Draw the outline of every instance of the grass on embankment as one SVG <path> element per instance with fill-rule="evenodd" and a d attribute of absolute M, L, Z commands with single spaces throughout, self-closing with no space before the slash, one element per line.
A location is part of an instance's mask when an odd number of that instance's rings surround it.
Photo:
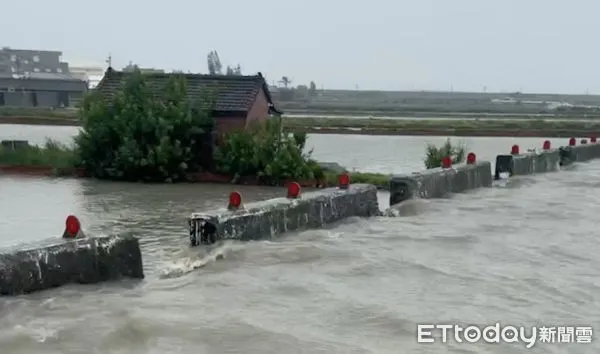
<path fill-rule="evenodd" d="M 491 117 L 499 119 L 535 119 L 535 117 L 582 119 L 600 119 L 600 111 L 558 111 L 517 109 L 501 110 L 477 109 L 450 107 L 403 107 L 393 106 L 385 107 L 380 105 L 360 106 L 343 106 L 339 107 L 327 105 L 311 107 L 297 106 L 288 102 L 280 102 L 279 107 L 287 114 L 299 116 L 305 115 L 310 116 L 339 116 L 340 118 L 357 116 L 416 117 L 454 117 L 487 118 Z M 56 108 L 44 107 L 21 107 L 1 106 L 0 111 L 0 117 L 58 118 L 79 120 L 79 109 L 75 107 Z"/>
<path fill-rule="evenodd" d="M 29 117 L 52 118 L 79 119 L 79 110 L 73 107 L 63 108 L 34 107 L 12 107 L 4 106 L 0 108 L 0 117 Z"/>
<path fill-rule="evenodd" d="M 43 146 L 35 146 L 21 147 L 14 150 L 6 148 L 0 147 L 0 166 L 18 166 L 53 167 L 55 174 L 67 173 L 71 173 L 72 169 L 76 167 L 76 154 L 73 149 L 55 141 L 47 140 Z"/>
<path fill-rule="evenodd" d="M 348 99 L 337 100 L 326 102 L 314 102 L 284 101 L 278 100 L 278 107 L 285 112 L 293 112 L 297 113 L 301 111 L 317 114 L 328 115 L 340 113 L 346 114 L 359 111 L 371 112 L 375 115 L 421 115 L 437 116 L 459 112 L 467 114 L 478 114 L 482 115 L 495 114 L 514 116 L 545 114 L 566 117 L 600 117 L 599 109 L 587 109 L 580 107 L 563 107 L 556 109 L 550 109 L 545 105 L 501 105 L 485 103 L 473 104 L 458 104 L 452 99 L 443 104 L 433 102 L 418 104 L 406 102 L 400 103 L 387 103 L 379 101 L 359 101 Z"/>
<path fill-rule="evenodd" d="M 79 126 L 81 123 L 79 116 L 79 110 L 75 108 L 59 108 L 55 109 L 45 108 L 40 108 L 0 107 L 0 124 L 15 124 L 36 125 L 59 126 Z"/>
<path fill-rule="evenodd" d="M 462 120 L 454 119 L 390 119 L 338 117 L 332 118 L 318 117 L 291 118 L 283 116 L 284 130 L 292 132 L 354 134 L 411 135 L 513 136 L 531 136 L 562 137 L 600 131 L 600 121 L 576 121 L 532 119 L 512 119 L 507 118 L 489 119 L 466 119 Z M 57 109 L 53 110 L 38 108 L 17 108 L 1 107 L 0 112 L 0 123 L 11 124 L 70 125 L 76 126 L 80 124 L 77 109 Z"/>
<path fill-rule="evenodd" d="M 285 118 L 284 116 L 283 120 L 285 127 L 310 127 L 333 128 L 373 128 L 398 129 L 452 128 L 457 129 L 461 128 L 482 129 L 570 129 L 585 128 L 587 129 L 600 128 L 600 121 L 557 121 L 536 119 L 520 120 L 506 120 L 502 119 L 494 120 L 489 119 L 483 120 L 478 120 L 474 119 L 470 120 L 414 119 L 409 120 L 397 119 L 380 119 L 372 118 L 368 119 L 358 118 L 322 118 L 318 117 L 296 118 Z"/>
<path fill-rule="evenodd" d="M 32 146 L 21 148 L 14 150 L 0 147 L 0 166 L 43 167 L 52 167 L 54 175 L 65 175 L 72 174 L 72 170 L 76 167 L 76 155 L 74 150 L 60 143 L 48 139 L 43 146 Z M 388 189 L 390 175 L 384 174 L 360 172 L 349 172 L 351 183 L 360 183 L 373 184 L 379 189 Z M 338 182 L 338 174 L 327 171 L 324 174 L 328 186 L 335 186 Z"/>
<path fill-rule="evenodd" d="M 387 174 L 372 173 L 366 172 L 349 172 L 350 183 L 360 183 L 371 184 L 375 185 L 379 189 L 389 190 L 389 180 L 391 175 Z M 325 174 L 325 180 L 328 186 L 336 186 L 338 183 L 338 174 L 331 172 L 327 171 Z"/>
<path fill-rule="evenodd" d="M 384 133 L 388 132 L 392 135 L 464 135 L 497 135 L 508 134 L 512 135 L 535 134 L 542 134 L 542 136 L 567 136 L 578 133 L 600 132 L 600 121 L 576 121 L 526 120 L 443 120 L 421 119 L 408 120 L 394 119 L 367 119 L 345 118 L 287 118 L 283 117 L 284 130 L 293 132 L 300 131 L 311 133 L 357 133 L 368 134 L 372 132 Z"/>

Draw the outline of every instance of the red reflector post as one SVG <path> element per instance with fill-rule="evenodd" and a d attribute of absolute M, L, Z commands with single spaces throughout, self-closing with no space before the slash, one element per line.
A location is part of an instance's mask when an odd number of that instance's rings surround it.
<path fill-rule="evenodd" d="M 338 187 L 341 189 L 348 189 L 350 182 L 349 176 L 347 172 L 344 172 L 338 176 Z"/>
<path fill-rule="evenodd" d="M 597 138 L 596 136 L 592 136 L 590 139 L 591 144 L 592 143 L 596 143 L 597 142 Z"/>
<path fill-rule="evenodd" d="M 469 164 L 475 164 L 476 162 L 476 155 L 472 152 L 470 152 L 467 156 L 466 163 Z"/>
<path fill-rule="evenodd" d="M 446 156 L 441 159 L 441 167 L 444 168 L 451 168 L 452 164 L 452 160 L 450 156 Z"/>
<path fill-rule="evenodd" d="M 296 182 L 292 182 L 288 184 L 287 191 L 287 198 L 298 198 L 300 194 L 301 190 L 301 186 Z"/>
<path fill-rule="evenodd" d="M 72 215 L 70 215 L 66 218 L 65 225 L 65 230 L 63 234 L 63 238 L 76 238 L 80 232 L 81 230 L 81 225 L 79 220 L 76 216 Z"/>
<path fill-rule="evenodd" d="M 518 155 L 520 152 L 519 146 L 515 144 L 515 145 L 512 146 L 511 151 L 511 155 Z"/>
<path fill-rule="evenodd" d="M 231 210 L 235 210 L 240 208 L 242 202 L 242 198 L 240 193 L 235 191 L 230 194 L 227 208 Z"/>
<path fill-rule="evenodd" d="M 569 146 L 575 146 L 576 144 L 576 139 L 573 137 L 569 139 Z"/>
<path fill-rule="evenodd" d="M 549 140 L 545 140 L 547 141 L 544 141 L 543 146 L 543 150 L 550 150 L 551 148 L 551 142 Z"/>

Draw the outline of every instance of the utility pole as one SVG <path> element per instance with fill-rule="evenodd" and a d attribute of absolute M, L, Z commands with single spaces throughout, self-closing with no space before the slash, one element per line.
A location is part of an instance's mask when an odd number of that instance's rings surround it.
<path fill-rule="evenodd" d="M 112 56 L 110 52 L 106 60 L 106 62 L 108 65 L 108 67 L 112 67 Z"/>

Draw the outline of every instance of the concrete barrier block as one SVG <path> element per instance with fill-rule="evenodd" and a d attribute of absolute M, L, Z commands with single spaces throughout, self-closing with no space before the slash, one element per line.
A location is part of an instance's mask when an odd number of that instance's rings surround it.
<path fill-rule="evenodd" d="M 561 159 L 560 150 L 558 149 L 551 149 L 546 151 L 536 152 L 530 152 L 525 154 L 509 155 L 498 155 L 496 159 L 494 179 L 499 180 L 502 173 L 507 173 L 511 176 L 516 175 L 529 175 L 533 174 L 558 171 Z"/>
<path fill-rule="evenodd" d="M 390 206 L 394 205 L 413 198 L 440 198 L 450 193 L 458 193 L 482 187 L 490 187 L 492 184 L 491 163 L 487 161 L 483 161 L 472 164 L 461 164 L 448 169 L 436 168 L 410 174 L 398 175 L 392 176 L 390 180 Z"/>
<path fill-rule="evenodd" d="M 38 291 L 72 283 L 80 283 L 89 284 L 118 279 L 122 277 L 144 278 L 141 253 L 138 239 L 131 236 L 107 236 L 99 237 L 64 239 L 50 239 L 34 245 L 14 247 L 0 252 L 0 295 L 16 295 Z"/>
<path fill-rule="evenodd" d="M 561 147 L 561 165 L 566 166 L 571 164 L 575 162 L 583 162 L 591 160 L 591 159 L 600 158 L 600 144 L 596 143 L 589 143 L 573 146 L 569 146 Z"/>
<path fill-rule="evenodd" d="M 368 184 L 352 184 L 346 189 L 331 188 L 305 193 L 296 199 L 286 198 L 279 198 L 248 204 L 244 208 L 236 210 L 229 210 L 225 209 L 207 213 L 194 213 L 189 219 L 189 227 L 190 245 L 195 246 L 202 244 L 212 244 L 221 240 L 232 239 L 246 241 L 250 240 L 267 239 L 286 232 L 307 229 L 321 228 L 328 224 L 333 223 L 352 216 L 367 217 L 381 215 L 378 204 L 376 187 Z"/>
<path fill-rule="evenodd" d="M 575 162 L 576 162 L 575 151 L 570 147 L 566 146 L 562 146 L 558 148 L 559 152 L 560 162 L 559 161 L 560 166 L 568 166 Z"/>

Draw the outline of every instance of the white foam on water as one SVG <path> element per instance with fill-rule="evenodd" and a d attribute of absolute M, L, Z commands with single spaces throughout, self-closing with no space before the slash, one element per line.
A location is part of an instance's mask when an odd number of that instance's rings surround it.
<path fill-rule="evenodd" d="M 182 276 L 196 270 L 204 267 L 209 264 L 225 258 L 227 254 L 238 250 L 244 248 L 243 244 L 230 241 L 225 241 L 216 245 L 208 247 L 203 247 L 197 248 L 201 252 L 196 253 L 197 257 L 193 256 L 183 257 L 168 263 L 159 271 L 159 278 L 173 278 Z"/>

